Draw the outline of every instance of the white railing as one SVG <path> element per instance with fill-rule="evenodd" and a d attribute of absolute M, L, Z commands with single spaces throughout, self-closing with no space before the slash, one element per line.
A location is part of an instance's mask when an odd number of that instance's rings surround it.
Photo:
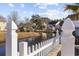
<path fill-rule="evenodd" d="M 15 25 L 14 21 L 9 20 L 7 24 L 7 28 L 6 37 L 6 56 L 46 56 L 55 46 L 59 44 L 59 39 L 55 38 L 49 39 L 42 42 L 40 42 L 34 45 L 28 46 L 28 42 L 19 42 L 19 52 L 17 51 L 18 49 L 17 45 L 18 47 L 17 43 L 18 45 L 18 36 L 16 32 L 17 28 L 16 23 Z M 56 40 L 56 41 L 55 42 L 55 40 Z"/>
<path fill-rule="evenodd" d="M 53 45 L 53 42 L 54 38 L 53 38 L 39 43 L 37 43 L 34 45 L 28 46 L 28 42 L 20 42 L 19 45 L 19 55 L 22 56 L 44 56 L 48 55 L 49 52 L 58 44 L 59 44 L 59 41 L 57 39 L 56 44 Z"/>
<path fill-rule="evenodd" d="M 14 21 L 10 20 L 9 19 L 7 25 L 6 29 L 7 27 L 6 34 L 6 45 L 5 43 L 6 47 L 6 56 L 42 56 L 46 55 L 55 47 L 57 47 L 55 46 L 59 44 L 59 36 L 58 34 L 56 38 L 49 39 L 45 41 L 39 43 L 31 46 L 30 45 L 29 47 L 27 42 L 20 42 L 19 45 L 19 52 L 17 51 L 18 49 L 17 45 L 18 47 L 17 43 L 18 45 L 17 41 L 18 43 L 18 36 L 16 31 L 17 29 L 17 27 Z M 72 23 L 71 20 L 65 20 L 63 26 L 62 25 L 63 32 L 61 40 L 61 44 L 63 45 L 61 52 L 62 57 L 63 56 L 68 56 L 66 55 L 70 56 L 74 56 L 74 44 L 75 40 L 73 39 L 75 39 L 72 35 L 72 30 L 73 32 L 75 28 L 74 28 Z M 69 26 L 68 28 L 69 24 L 71 24 L 70 28 Z"/>

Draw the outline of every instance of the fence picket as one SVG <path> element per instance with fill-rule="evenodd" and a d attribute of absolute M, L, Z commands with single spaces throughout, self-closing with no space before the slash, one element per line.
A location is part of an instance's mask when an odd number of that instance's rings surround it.
<path fill-rule="evenodd" d="M 43 57 L 43 49 L 41 53 L 42 55 Z M 42 45 L 41 46 L 43 47 L 43 42 L 41 42 Z"/>
<path fill-rule="evenodd" d="M 40 44 L 40 49 L 42 46 L 42 41 Z M 42 56 L 42 50 L 40 53 L 40 56 Z"/>
<path fill-rule="evenodd" d="M 43 55 L 45 56 L 45 48 L 43 51 Z M 46 45 L 44 40 L 44 47 Z"/>
<path fill-rule="evenodd" d="M 44 49 L 44 54 L 46 57 L 46 51 L 47 53 L 46 49 L 48 48 Z M 47 44 L 46 41 L 46 39 L 44 43 L 46 45 Z"/>
<path fill-rule="evenodd" d="M 46 40 L 42 42 L 37 43 L 34 45 L 32 45 L 27 48 L 25 48 L 29 45 L 28 44 L 27 42 L 22 42 L 20 43 L 20 47 L 18 48 L 22 48 L 20 50 L 20 55 L 26 56 L 24 55 L 28 56 L 26 55 L 33 56 L 47 56 L 49 52 L 53 49 L 53 39 L 48 39 L 50 40 Z M 24 49 L 28 49 L 28 53 L 27 55 L 27 50 Z M 56 45 L 56 44 L 55 43 L 55 45 Z M 22 50 L 24 51 L 21 51 Z"/>
<path fill-rule="evenodd" d="M 40 49 L 40 43 L 38 43 L 38 49 Z M 40 52 L 39 51 L 38 56 L 40 56 Z"/>
<path fill-rule="evenodd" d="M 52 43 L 51 45 L 42 50 L 41 50 L 36 54 L 34 55 L 37 56 L 46 56 L 53 48 L 54 47 L 58 44 L 58 40 L 56 40 L 56 42 L 54 46 L 53 47 L 53 39 L 49 39 L 51 40 L 47 40 L 37 44 L 34 45 L 36 46 L 32 45 L 32 48 L 30 45 L 28 48 L 28 43 L 26 42 L 20 42 L 19 45 L 19 54 L 17 54 L 21 56 L 25 56 L 29 55 L 35 51 L 36 51 L 45 46 L 49 44 L 50 43 Z M 31 53 L 31 51 L 32 51 L 32 52 Z"/>
<path fill-rule="evenodd" d="M 38 48 L 36 47 L 38 46 L 36 42 L 35 46 L 35 50 L 36 52 Z M 38 54 L 34 55 L 37 56 L 37 55 Z"/>
<path fill-rule="evenodd" d="M 32 45 L 32 52 L 34 52 L 34 45 Z"/>
<path fill-rule="evenodd" d="M 32 53 L 31 52 L 31 47 L 29 45 L 28 50 L 28 54 Z"/>

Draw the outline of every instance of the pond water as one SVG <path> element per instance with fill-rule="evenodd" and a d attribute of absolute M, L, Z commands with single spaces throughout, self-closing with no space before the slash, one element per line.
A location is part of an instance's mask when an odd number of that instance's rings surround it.
<path fill-rule="evenodd" d="M 42 39 L 42 37 L 38 37 L 34 38 L 33 37 L 31 38 L 23 39 L 18 41 L 18 43 L 24 41 L 29 43 L 27 44 L 29 45 L 36 44 L 37 43 L 48 39 Z M 5 56 L 5 44 L 3 43 L 1 44 L 0 45 L 0 56 Z M 51 38 L 50 36 L 49 38 Z M 19 45 L 20 44 L 18 44 L 18 45 Z"/>
<path fill-rule="evenodd" d="M 37 41 L 33 38 L 27 38 L 27 40 L 25 39 L 19 40 L 18 43 L 23 41 L 26 42 L 28 42 L 28 45 L 31 45 L 37 43 Z M 5 56 L 5 44 L 3 42 L 0 46 L 0 56 Z M 39 40 L 38 42 L 40 42 Z M 20 44 L 18 44 L 18 45 L 19 45 Z"/>
<path fill-rule="evenodd" d="M 4 45 L 0 47 L 0 56 L 5 56 L 5 45 Z"/>

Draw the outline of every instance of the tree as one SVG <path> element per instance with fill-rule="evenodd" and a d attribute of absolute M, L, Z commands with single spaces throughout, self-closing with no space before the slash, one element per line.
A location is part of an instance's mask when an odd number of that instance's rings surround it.
<path fill-rule="evenodd" d="M 32 17 L 30 21 L 36 25 L 32 27 L 34 27 L 34 29 L 41 29 L 42 31 L 42 24 L 41 17 L 38 15 L 32 15 Z"/>
<path fill-rule="evenodd" d="M 24 23 L 22 22 L 20 22 L 18 26 L 20 32 L 24 32 Z"/>
<path fill-rule="evenodd" d="M 25 17 L 24 16 L 24 21 L 22 20 L 18 25 L 19 31 L 21 32 L 25 32 L 27 30 L 26 27 L 27 24 L 29 19 Z"/>
<path fill-rule="evenodd" d="M 17 11 L 13 11 L 9 14 L 11 15 L 8 15 L 8 20 L 13 20 L 17 25 L 18 23 L 17 22 L 19 18 L 18 13 Z"/>
<path fill-rule="evenodd" d="M 6 18 L 4 16 L 0 15 L 0 21 L 6 21 Z"/>
<path fill-rule="evenodd" d="M 29 18 L 25 17 L 24 18 L 24 23 L 25 23 L 29 22 Z"/>
<path fill-rule="evenodd" d="M 38 15 L 32 15 L 32 17 L 30 21 L 33 23 L 33 28 L 35 29 L 42 30 L 46 30 L 47 28 L 48 22 L 51 20 L 47 17 L 42 17 Z"/>
<path fill-rule="evenodd" d="M 30 16 L 33 18 L 31 18 L 32 22 L 34 20 L 40 19 L 40 16 L 38 15 L 34 15 Z"/>

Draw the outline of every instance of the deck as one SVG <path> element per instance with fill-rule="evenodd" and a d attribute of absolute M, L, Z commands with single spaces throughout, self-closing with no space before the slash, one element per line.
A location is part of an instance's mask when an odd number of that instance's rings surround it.
<path fill-rule="evenodd" d="M 48 55 L 49 56 L 57 56 L 60 51 L 61 51 L 62 45 L 60 44 L 56 46 Z"/>

